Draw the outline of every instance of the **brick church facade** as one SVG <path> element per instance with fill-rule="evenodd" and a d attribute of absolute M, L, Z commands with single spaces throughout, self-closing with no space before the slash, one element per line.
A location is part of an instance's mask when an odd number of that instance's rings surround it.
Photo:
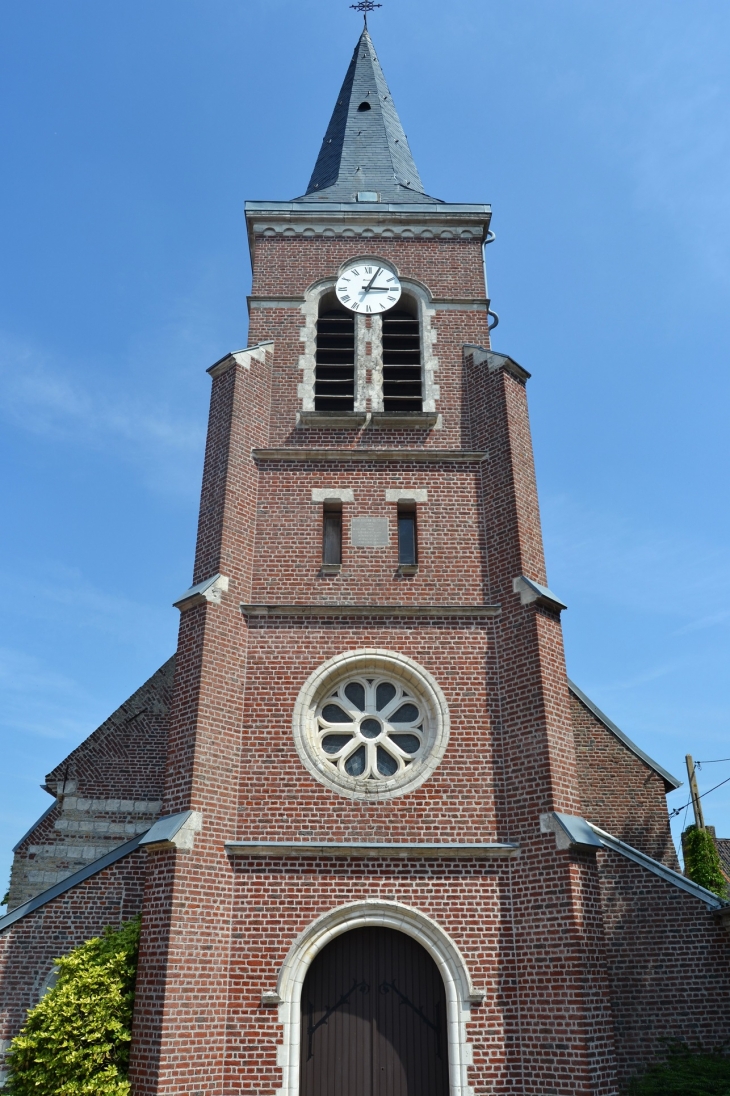
<path fill-rule="evenodd" d="M 482 251 L 489 238 L 490 206 L 442 203 L 424 191 L 367 29 L 356 48 L 305 196 L 289 202 L 249 202 L 246 211 L 253 270 L 249 346 L 215 362 L 193 584 L 181 598 L 178 652 L 45 779 L 54 803 L 16 847 L 8 912 L 0 922 L 0 1036 L 5 1048 L 50 981 L 54 958 L 105 928 L 142 913 L 142 931 L 130 1073 L 135 1096 L 426 1096 L 610 1094 L 656 1053 L 661 1035 L 718 1044 L 729 1037 L 730 945 L 721 901 L 679 873 L 664 799 L 679 783 L 617 728 L 566 676 L 558 597 L 548 588 L 526 401 L 527 370 L 492 347 Z"/>

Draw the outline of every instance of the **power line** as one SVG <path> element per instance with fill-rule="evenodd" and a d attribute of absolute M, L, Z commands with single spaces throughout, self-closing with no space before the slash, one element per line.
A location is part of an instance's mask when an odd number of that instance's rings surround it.
<path fill-rule="evenodd" d="M 704 798 L 708 794 L 727 783 L 730 782 L 730 776 L 698 797 L 698 799 Z M 693 801 L 690 799 L 687 804 L 679 808 L 674 809 L 669 816 L 670 818 L 679 815 Z"/>

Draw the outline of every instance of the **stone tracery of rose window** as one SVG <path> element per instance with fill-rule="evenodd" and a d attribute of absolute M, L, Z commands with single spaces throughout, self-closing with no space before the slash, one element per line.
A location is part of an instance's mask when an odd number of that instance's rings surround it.
<path fill-rule="evenodd" d="M 364 781 L 378 781 L 389 780 L 405 772 L 409 765 L 421 755 L 424 745 L 424 711 L 417 697 L 392 678 L 379 677 L 360 677 L 343 682 L 322 701 L 317 710 L 318 743 L 321 754 L 333 768 L 348 777 Z"/>

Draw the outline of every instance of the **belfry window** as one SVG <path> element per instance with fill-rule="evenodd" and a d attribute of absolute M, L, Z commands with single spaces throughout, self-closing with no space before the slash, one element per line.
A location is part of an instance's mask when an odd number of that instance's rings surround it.
<path fill-rule="evenodd" d="M 355 367 L 355 322 L 353 313 L 344 309 L 324 306 L 320 311 L 317 323 L 315 380 L 315 411 L 352 412 L 354 405 Z"/>
<path fill-rule="evenodd" d="M 422 408 L 422 387 L 420 333 L 418 318 L 407 311 L 394 309 L 383 315 L 382 324 L 383 368 L 383 407 L 385 412 L 420 412 Z"/>

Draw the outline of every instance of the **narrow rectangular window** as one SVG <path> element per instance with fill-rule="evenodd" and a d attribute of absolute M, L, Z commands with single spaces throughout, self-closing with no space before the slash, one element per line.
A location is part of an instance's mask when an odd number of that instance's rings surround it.
<path fill-rule="evenodd" d="M 398 507 L 398 561 L 400 567 L 417 567 L 417 544 L 416 513 L 415 508 Z"/>
<path fill-rule="evenodd" d="M 342 560 L 342 507 L 325 504 L 323 515 L 323 551 L 322 564 L 327 567 L 340 567 Z"/>

